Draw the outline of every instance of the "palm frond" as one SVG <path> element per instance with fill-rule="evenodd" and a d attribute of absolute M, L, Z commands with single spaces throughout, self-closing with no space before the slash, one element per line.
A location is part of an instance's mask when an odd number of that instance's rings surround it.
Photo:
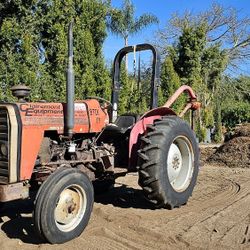
<path fill-rule="evenodd" d="M 140 31 L 144 28 L 152 24 L 156 24 L 160 22 L 159 21 L 158 19 L 155 15 L 149 14 L 144 14 L 142 15 L 138 18 L 135 19 L 134 24 L 131 28 L 130 31 L 131 35 L 132 34 L 136 33 Z"/>
<path fill-rule="evenodd" d="M 149 14 L 147 13 L 142 15 L 138 18 L 135 17 L 135 7 L 131 1 L 132 0 L 124 0 L 121 9 L 112 9 L 109 14 L 107 18 L 107 26 L 110 31 L 114 34 L 120 36 L 125 39 L 130 35 L 134 34 L 151 24 L 154 24 L 159 22 L 157 17 L 155 15 Z"/>

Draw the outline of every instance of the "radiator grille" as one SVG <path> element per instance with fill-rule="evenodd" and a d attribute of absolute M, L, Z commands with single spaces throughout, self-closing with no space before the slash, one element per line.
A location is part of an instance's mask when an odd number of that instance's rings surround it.
<path fill-rule="evenodd" d="M 9 178 L 9 129 L 9 118 L 7 109 L 1 107 L 0 110 L 0 182 L 8 182 Z"/>

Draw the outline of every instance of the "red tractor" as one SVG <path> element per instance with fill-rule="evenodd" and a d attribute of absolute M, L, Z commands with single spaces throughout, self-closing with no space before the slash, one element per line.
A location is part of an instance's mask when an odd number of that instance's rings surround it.
<path fill-rule="evenodd" d="M 94 199 L 94 192 L 93 185 L 102 192 L 114 184 L 115 178 L 130 172 L 138 172 L 139 178 L 139 184 L 142 188 L 146 199 L 158 208 L 166 207 L 171 209 L 186 204 L 191 195 L 196 182 L 199 166 L 199 152 L 196 138 L 190 126 L 177 115 L 170 107 L 177 97 L 184 91 L 188 93 L 190 97 L 189 101 L 180 116 L 190 109 L 192 112 L 200 107 L 190 86 L 183 86 L 161 107 L 157 107 L 157 91 L 160 81 L 160 59 L 157 51 L 151 44 L 142 44 L 123 48 L 117 54 L 114 61 L 114 67 L 112 101 L 96 97 L 84 100 L 74 101 L 73 48 L 72 24 L 69 30 L 69 64 L 67 74 L 67 103 L 26 102 L 30 89 L 24 86 L 12 87 L 13 94 L 20 100 L 16 103 L 0 102 L 0 203 L 18 199 L 24 199 L 29 197 L 31 188 L 39 186 L 34 203 L 34 224 L 40 236 L 50 243 L 63 243 L 80 235 L 88 223 L 92 210 Z M 128 52 L 150 50 L 153 54 L 150 110 L 143 115 L 131 114 L 117 115 L 120 86 L 119 82 L 121 61 Z"/>

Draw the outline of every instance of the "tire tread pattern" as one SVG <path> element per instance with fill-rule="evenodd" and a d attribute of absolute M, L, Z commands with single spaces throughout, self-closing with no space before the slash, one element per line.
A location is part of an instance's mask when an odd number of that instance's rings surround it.
<path fill-rule="evenodd" d="M 167 116 L 160 119 L 156 120 L 153 125 L 148 125 L 147 128 L 146 134 L 140 138 L 141 142 L 141 148 L 138 152 L 138 167 L 139 177 L 138 184 L 142 187 L 144 194 L 145 198 L 153 204 L 157 208 L 165 207 L 171 209 L 175 207 L 179 207 L 187 202 L 187 200 L 192 193 L 193 187 L 187 196 L 185 202 L 181 203 L 174 197 L 171 196 L 171 191 L 166 191 L 162 184 L 161 173 L 162 169 L 161 158 L 163 152 L 165 152 L 163 138 L 169 136 L 172 132 L 175 127 L 185 127 L 193 138 L 195 138 L 193 131 L 189 127 L 189 125 L 178 117 L 174 116 Z M 193 185 L 195 185 L 197 175 L 196 173 L 195 180 Z M 197 161 L 195 165 L 199 164 Z M 197 150 L 194 151 L 197 153 Z"/>

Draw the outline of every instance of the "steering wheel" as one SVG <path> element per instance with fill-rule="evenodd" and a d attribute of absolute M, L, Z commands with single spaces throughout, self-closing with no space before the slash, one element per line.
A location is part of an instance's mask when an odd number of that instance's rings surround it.
<path fill-rule="evenodd" d="M 103 103 L 106 103 L 107 104 L 106 108 L 112 107 L 113 106 L 111 102 L 103 98 L 95 96 L 89 96 L 86 98 L 91 99 L 95 99 Z"/>

